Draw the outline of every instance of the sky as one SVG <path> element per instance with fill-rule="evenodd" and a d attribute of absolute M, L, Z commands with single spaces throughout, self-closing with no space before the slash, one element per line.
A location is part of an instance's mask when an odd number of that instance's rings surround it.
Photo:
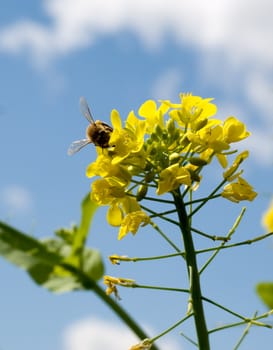
<path fill-rule="evenodd" d="M 0 22 L 0 148 L 1 170 L 0 193 L 0 218 L 37 238 L 51 236 L 56 229 L 78 221 L 80 216 L 80 201 L 89 190 L 91 181 L 85 177 L 86 166 L 96 158 L 95 149 L 90 145 L 71 158 L 66 153 L 71 142 L 85 137 L 86 121 L 79 111 L 79 97 L 85 96 L 95 117 L 108 123 L 111 109 L 118 109 L 124 120 L 131 109 L 136 111 L 146 99 L 170 99 L 178 102 L 180 92 L 191 92 L 195 95 L 215 98 L 219 118 L 235 115 L 246 124 L 253 135 L 243 143 L 243 147 L 250 150 L 250 157 L 244 165 L 245 176 L 259 194 L 255 202 L 243 204 L 248 208 L 238 233 L 238 241 L 262 234 L 261 217 L 269 204 L 273 191 L 272 181 L 273 149 L 273 24 L 272 20 L 273 2 L 268 0 L 221 0 L 193 1 L 95 0 L 90 1 L 52 0 L 19 2 L 12 0 L 1 3 Z M 34 285 L 24 272 L 1 260 L 0 350 L 52 350 L 127 349 L 135 340 L 132 335 L 107 307 L 92 294 L 80 292 L 56 296 Z M 224 253 L 207 273 L 203 281 L 206 294 L 249 316 L 266 310 L 255 294 L 255 284 L 262 280 L 272 280 L 273 242 L 269 240 Z M 144 283 L 177 285 L 178 260 L 163 264 L 109 266 L 107 256 L 114 253 L 136 256 L 155 255 L 166 250 L 161 240 L 148 231 L 118 242 L 116 229 L 109 228 L 105 220 L 105 207 L 96 214 L 91 232 L 90 245 L 100 249 L 103 255 L 107 274 L 139 279 Z M 155 303 L 154 294 L 137 290 L 121 290 L 122 303 L 150 333 L 157 334 L 179 318 L 179 296 L 158 295 Z M 242 206 L 223 203 L 224 220 L 219 206 L 209 207 L 197 225 L 218 231 L 230 229 Z M 242 345 L 241 350 L 272 349 L 273 331 L 254 327 Z M 239 329 L 214 336 L 211 349 L 230 350 L 243 330 Z M 164 350 L 194 349 L 180 334 L 182 330 L 178 328 L 160 344 Z M 208 314 L 214 325 L 226 322 L 225 315 L 219 315 L 209 308 Z M 208 186 L 214 182 L 217 175 L 213 171 L 208 180 Z"/>

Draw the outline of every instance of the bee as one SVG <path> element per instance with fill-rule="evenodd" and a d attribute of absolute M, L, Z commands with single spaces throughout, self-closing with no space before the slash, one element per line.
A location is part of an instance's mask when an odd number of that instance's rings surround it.
<path fill-rule="evenodd" d="M 72 155 L 80 150 L 88 144 L 92 143 L 96 146 L 103 148 L 109 148 L 109 141 L 113 128 L 107 124 L 99 120 L 95 121 L 94 120 L 86 100 L 83 96 L 80 99 L 80 108 L 81 112 L 86 118 L 90 124 L 86 129 L 86 138 L 81 140 L 75 141 L 71 144 L 68 150 L 68 155 Z"/>

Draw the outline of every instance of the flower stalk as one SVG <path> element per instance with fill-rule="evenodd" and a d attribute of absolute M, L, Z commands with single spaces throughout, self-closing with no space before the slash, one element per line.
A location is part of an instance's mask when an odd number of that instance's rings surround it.
<path fill-rule="evenodd" d="M 199 350 L 209 350 L 210 348 L 208 333 L 203 306 L 201 289 L 200 282 L 200 278 L 197 265 L 196 254 L 192 237 L 189 220 L 181 194 L 179 189 L 175 190 L 177 191 L 173 191 L 173 195 L 174 201 L 177 211 L 178 216 L 180 223 L 180 227 L 183 238 L 184 247 L 185 251 L 185 258 L 186 262 L 191 286 L 190 290 L 192 307 L 194 315 L 195 324 L 197 335 Z"/>

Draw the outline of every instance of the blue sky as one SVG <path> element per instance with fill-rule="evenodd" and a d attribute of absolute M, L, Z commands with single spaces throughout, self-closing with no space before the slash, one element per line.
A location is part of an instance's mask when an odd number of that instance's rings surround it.
<path fill-rule="evenodd" d="M 260 223 L 262 213 L 268 206 L 272 193 L 273 135 L 273 45 L 272 2 L 268 0 L 178 1 L 111 0 L 81 1 L 63 0 L 20 3 L 14 0 L 2 3 L 0 17 L 0 143 L 1 174 L 0 191 L 0 218 L 38 237 L 50 236 L 57 227 L 69 225 L 79 219 L 79 202 L 89 189 L 90 180 L 85 177 L 86 166 L 95 159 L 95 148 L 89 146 L 73 157 L 67 157 L 67 148 L 71 142 L 84 137 L 86 121 L 79 112 L 79 97 L 85 95 L 95 118 L 108 122 L 111 110 L 116 107 L 125 119 L 131 109 L 137 111 L 141 103 L 150 98 L 166 98 L 178 101 L 179 92 L 188 92 L 205 97 L 215 97 L 219 119 L 233 114 L 245 122 L 252 135 L 242 146 L 251 150 L 251 157 L 244 166 L 246 178 L 255 188 L 259 195 L 253 203 L 246 203 L 248 209 L 238 233 L 238 241 L 264 233 Z M 84 293 L 55 296 L 35 286 L 23 272 L 1 260 L 0 349 L 78 350 L 105 349 L 106 344 L 100 344 L 90 329 L 95 329 L 95 334 L 107 334 L 113 349 L 126 349 L 131 340 L 118 320 L 95 296 Z M 271 239 L 256 245 L 224 253 L 206 275 L 204 287 L 206 294 L 249 316 L 265 309 L 254 293 L 255 284 L 261 280 L 272 280 L 273 247 Z M 97 213 L 89 243 L 100 249 L 105 257 L 113 253 L 132 255 L 152 255 L 166 251 L 161 240 L 149 232 L 117 242 L 116 232 L 104 223 L 105 209 Z M 162 296 L 154 303 L 154 294 L 141 291 L 121 290 L 122 302 L 149 329 L 160 331 L 179 318 L 178 308 L 179 298 Z M 164 275 L 164 283 L 176 284 L 179 271 L 176 261 L 166 266 L 122 265 L 118 268 L 106 265 L 107 273 L 161 283 Z M 208 208 L 205 217 L 199 217 L 198 226 L 226 232 L 242 206 L 224 203 L 224 221 L 219 206 Z M 258 348 L 271 349 L 273 340 L 272 330 L 252 329 L 241 350 L 250 350 Z M 214 349 L 230 350 L 242 330 L 224 333 L 213 341 Z M 176 332 L 162 349 L 193 349 Z M 215 315 L 209 308 L 208 315 L 220 324 L 226 320 L 224 315 Z M 212 174 L 207 184 L 212 185 L 216 175 Z"/>

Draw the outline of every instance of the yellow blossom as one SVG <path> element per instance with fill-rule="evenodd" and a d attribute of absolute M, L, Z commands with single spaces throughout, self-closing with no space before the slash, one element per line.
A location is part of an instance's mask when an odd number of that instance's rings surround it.
<path fill-rule="evenodd" d="M 268 232 L 272 232 L 273 230 L 273 200 L 272 200 L 268 208 L 264 214 L 262 219 L 262 223 L 265 228 Z"/>
<path fill-rule="evenodd" d="M 172 108 L 174 108 L 174 110 L 170 112 L 170 116 L 177 121 L 179 125 L 183 127 L 185 126 L 189 126 L 194 130 L 195 126 L 199 121 L 207 119 L 216 113 L 217 109 L 215 105 L 211 103 L 212 98 L 203 99 L 198 96 L 193 96 L 190 94 L 180 94 L 181 104 L 175 104 L 168 102 L 170 101 L 165 101 L 166 104 Z"/>
<path fill-rule="evenodd" d="M 223 126 L 217 124 L 209 123 L 203 128 L 196 132 L 191 132 L 190 130 L 187 134 L 187 137 L 192 144 L 192 149 L 198 152 L 202 152 L 207 149 L 211 149 L 215 152 L 218 153 L 223 151 L 229 149 L 229 145 L 223 138 Z"/>
<path fill-rule="evenodd" d="M 122 199 L 121 203 L 124 213 L 128 214 L 128 213 L 137 211 L 141 210 L 140 206 L 136 199 L 136 198 L 133 197 L 129 195 Z"/>
<path fill-rule="evenodd" d="M 120 240 L 124 237 L 130 232 L 134 235 L 135 235 L 138 230 L 140 226 L 144 226 L 148 224 L 150 220 L 149 216 L 144 212 L 140 210 L 128 213 L 125 217 L 121 223 L 119 232 L 118 236 L 118 240 Z"/>
<path fill-rule="evenodd" d="M 242 140 L 246 138 L 250 135 L 250 132 L 246 131 L 246 125 L 234 117 L 230 115 L 225 121 L 223 126 L 224 140 L 228 143 L 237 142 Z"/>
<path fill-rule="evenodd" d="M 111 185 L 106 179 L 102 178 L 103 179 L 98 179 L 93 182 L 91 188 L 92 188 L 91 193 L 91 199 L 96 203 L 100 205 L 105 205 L 110 204 L 117 198 L 121 198 L 125 196 L 124 187 L 119 185 L 118 183 L 116 184 L 113 183 L 113 181 Z"/>
<path fill-rule="evenodd" d="M 118 164 L 113 164 L 112 161 L 111 157 L 108 156 L 104 154 L 99 154 L 95 162 L 91 163 L 87 168 L 86 172 L 86 176 L 90 178 L 96 176 L 100 176 L 107 179 L 113 178 L 111 179 L 113 180 L 121 186 L 124 186 L 129 184 L 131 177 L 131 176 L 128 170 L 124 167 Z"/>
<path fill-rule="evenodd" d="M 191 176 L 189 171 L 184 167 L 179 167 L 179 163 L 176 163 L 161 171 L 160 176 L 158 183 L 157 194 L 160 195 L 167 192 L 171 192 L 171 191 L 176 189 L 177 188 L 182 184 L 189 186 L 191 185 Z"/>
<path fill-rule="evenodd" d="M 115 226 L 119 226 L 122 224 L 124 217 L 128 214 L 132 212 L 136 212 L 141 210 L 140 206 L 135 198 L 129 195 L 125 194 L 122 197 L 114 199 L 111 203 L 107 213 L 107 220 L 110 225 Z"/>
<path fill-rule="evenodd" d="M 138 111 L 138 114 L 146 119 L 146 133 L 151 134 L 154 130 L 156 126 L 159 126 L 162 130 L 164 127 L 164 114 L 168 111 L 169 107 L 167 104 L 163 103 L 160 105 L 158 109 L 157 108 L 156 102 L 152 100 L 148 100 L 142 104 Z"/>
<path fill-rule="evenodd" d="M 230 180 L 228 181 L 233 181 L 234 178 L 238 176 L 238 174 L 235 174 L 235 173 L 242 162 L 248 157 L 249 153 L 248 151 L 244 151 L 237 155 L 237 156 L 234 161 L 232 165 L 223 173 L 223 176 L 224 178 Z"/>
<path fill-rule="evenodd" d="M 111 119 L 114 129 L 112 133 L 110 138 L 109 143 L 114 148 L 111 152 L 112 159 L 112 163 L 115 164 L 119 163 L 133 153 L 134 154 L 140 152 L 144 143 L 145 125 L 145 121 L 141 121 L 135 117 L 134 113 L 130 112 L 128 116 L 125 128 L 122 128 L 122 124 L 118 111 L 113 110 L 111 115 Z"/>
<path fill-rule="evenodd" d="M 239 176 L 237 178 L 237 182 L 230 183 L 225 186 L 223 191 L 221 194 L 223 197 L 237 203 L 243 200 L 247 200 L 252 201 L 257 195 L 258 194 L 254 191 L 252 186 L 245 180 Z"/>

